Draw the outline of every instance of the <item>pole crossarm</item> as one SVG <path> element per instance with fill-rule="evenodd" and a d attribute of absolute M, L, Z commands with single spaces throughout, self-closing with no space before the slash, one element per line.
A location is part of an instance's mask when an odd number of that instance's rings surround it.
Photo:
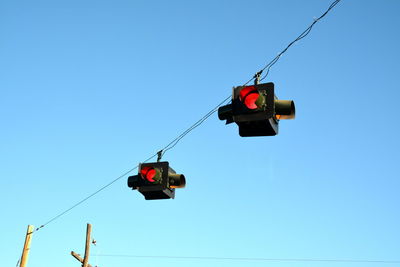
<path fill-rule="evenodd" d="M 92 230 L 91 224 L 88 223 L 87 226 L 86 236 L 85 247 L 85 252 L 84 257 L 83 259 L 80 255 L 73 251 L 71 251 L 71 255 L 75 258 L 80 262 L 82 263 L 82 267 L 93 267 L 88 263 L 89 261 L 90 250 L 91 232 L 91 228 Z"/>
<path fill-rule="evenodd" d="M 71 251 L 71 255 L 79 261 L 79 262 L 83 263 L 84 259 L 80 256 L 80 254 L 75 253 L 77 252 Z M 88 266 L 88 267 L 92 267 L 89 263 Z"/>

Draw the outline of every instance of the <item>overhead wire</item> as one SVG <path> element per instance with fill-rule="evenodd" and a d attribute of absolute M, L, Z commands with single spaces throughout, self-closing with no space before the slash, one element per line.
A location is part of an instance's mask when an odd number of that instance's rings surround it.
<path fill-rule="evenodd" d="M 226 103 L 231 97 L 232 96 L 229 96 L 226 98 L 215 107 L 206 114 L 200 119 L 191 126 L 180 135 L 169 143 L 169 144 L 162 149 L 162 155 L 166 154 L 164 153 L 176 146 L 179 141 L 186 136 L 186 135 L 199 126 L 213 114 L 217 111 L 219 107 Z"/>
<path fill-rule="evenodd" d="M 285 49 L 284 49 L 274 58 L 259 71 L 260 76 L 265 70 L 267 70 L 263 77 L 259 80 L 261 81 L 265 79 L 268 75 L 272 66 L 276 63 L 285 52 L 294 44 L 308 35 L 311 31 L 314 25 L 329 13 L 329 11 L 335 7 L 341 0 L 335 0 L 321 16 L 315 19 L 314 20 L 309 27 L 305 30 L 294 40 L 287 45 Z"/>
<path fill-rule="evenodd" d="M 162 157 L 165 153 L 173 148 L 188 134 L 203 123 L 206 120 L 231 98 L 231 95 L 228 96 L 216 106 L 208 112 L 200 119 L 193 124 L 155 154 L 144 161 L 143 160 L 143 164 L 147 162 L 158 155 Z M 335 0 L 323 14 L 319 17 L 304 31 L 283 50 L 262 69 L 255 75 L 245 83 L 241 86 L 245 86 L 255 79 L 258 79 L 263 72 L 267 70 L 266 74 L 260 79 L 260 81 L 264 80 L 269 73 L 270 69 L 279 59 L 293 44 L 307 36 L 310 32 L 315 24 L 321 19 L 334 7 L 342 0 Z M 83 203 L 97 194 L 110 186 L 133 171 L 138 168 L 138 164 L 136 166 L 125 172 L 110 182 L 89 195 L 65 210 L 50 219 L 39 227 L 32 232 L 35 232 L 49 224 Z"/>
<path fill-rule="evenodd" d="M 223 257 L 213 257 L 207 256 L 209 257 L 193 256 L 151 256 L 149 255 L 145 256 L 141 255 L 113 254 L 100 254 L 95 256 L 104 257 L 132 258 L 140 258 L 163 259 L 172 259 L 195 260 L 218 260 L 241 261 L 259 261 L 282 262 L 319 262 L 352 263 L 375 263 L 392 264 L 396 264 L 400 263 L 400 260 L 377 260 L 355 259 L 328 259 L 306 258 L 261 258 Z"/>
<path fill-rule="evenodd" d="M 88 196 L 84 198 L 70 207 L 53 217 L 45 223 L 38 227 L 32 232 L 36 232 L 50 223 L 56 220 L 73 209 L 97 194 L 113 184 L 133 171 L 139 167 L 137 164 L 136 166 L 125 172 L 107 184 L 97 190 Z M 202 118 L 197 121 L 186 130 L 159 151 L 162 151 L 162 156 L 167 151 L 171 149 L 176 146 L 178 142 L 193 130 L 199 126 L 207 119 L 218 110 L 219 107 L 227 102 L 230 96 L 226 98 L 215 107 L 204 115 Z M 145 163 L 152 159 L 156 157 L 158 153 L 156 153 L 142 162 Z"/>
<path fill-rule="evenodd" d="M 103 186 L 91 194 L 81 200 L 50 219 L 46 222 L 34 230 L 32 233 L 37 231 L 59 218 L 73 209 L 89 199 L 95 195 L 102 191 L 116 182 L 134 170 L 138 168 L 138 164 L 136 166 L 125 172 L 107 184 Z M 146 162 L 150 160 L 156 156 L 158 154 L 155 154 L 150 157 L 143 162 Z"/>

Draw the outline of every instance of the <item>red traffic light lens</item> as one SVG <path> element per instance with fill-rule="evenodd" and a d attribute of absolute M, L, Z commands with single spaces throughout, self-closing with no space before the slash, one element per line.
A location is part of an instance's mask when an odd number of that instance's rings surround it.
<path fill-rule="evenodd" d="M 148 167 L 143 167 L 140 171 L 140 173 L 144 179 L 145 179 L 150 182 L 155 182 L 154 177 L 155 177 L 157 173 L 155 169 L 152 167 L 146 166 Z"/>
<path fill-rule="evenodd" d="M 260 96 L 260 95 L 257 89 L 253 86 L 246 86 L 248 87 L 244 87 L 239 93 L 239 98 L 244 104 L 247 108 L 253 110 L 259 108 L 256 103 L 256 102 Z"/>

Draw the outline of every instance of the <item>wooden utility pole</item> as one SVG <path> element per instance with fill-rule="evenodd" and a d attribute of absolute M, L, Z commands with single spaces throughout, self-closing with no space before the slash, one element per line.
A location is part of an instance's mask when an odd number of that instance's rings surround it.
<path fill-rule="evenodd" d="M 87 226 L 86 236 L 85 251 L 84 259 L 82 267 L 88 267 L 89 256 L 90 252 L 90 248 L 91 232 L 91 224 L 88 223 Z"/>
<path fill-rule="evenodd" d="M 20 267 L 25 267 L 27 262 L 30 248 L 31 241 L 32 235 L 34 228 L 34 226 L 32 225 L 28 225 L 25 241 L 23 250 L 22 255 L 20 261 Z"/>
<path fill-rule="evenodd" d="M 91 224 L 88 223 L 87 226 L 86 236 L 85 249 L 85 254 L 83 259 L 81 258 L 79 254 L 78 254 L 73 251 L 71 251 L 71 255 L 76 258 L 76 259 L 82 263 L 82 267 L 92 267 L 89 263 L 88 265 L 89 260 L 90 250 L 91 230 Z"/>

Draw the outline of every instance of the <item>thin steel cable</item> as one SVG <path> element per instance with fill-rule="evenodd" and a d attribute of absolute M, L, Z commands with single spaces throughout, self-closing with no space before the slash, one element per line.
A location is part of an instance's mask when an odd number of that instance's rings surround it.
<path fill-rule="evenodd" d="M 227 102 L 232 96 L 233 95 L 229 95 L 215 107 L 206 114 L 200 119 L 191 126 L 162 149 L 159 151 L 162 151 L 162 157 L 165 153 L 165 152 L 171 149 L 176 146 L 179 141 L 183 138 L 190 132 L 199 126 L 213 114 L 218 110 L 218 108 L 227 103 Z M 251 82 L 254 78 L 251 78 L 245 83 L 241 86 L 245 86 Z"/>
<path fill-rule="evenodd" d="M 213 114 L 217 111 L 219 107 L 226 103 L 231 97 L 231 95 L 230 95 L 221 102 L 215 107 L 206 114 L 200 119 L 191 126 L 181 134 L 173 140 L 166 146 L 162 149 L 163 153 L 161 154 L 163 155 L 169 150 L 176 146 L 179 141 L 186 136 L 186 135 L 199 126 Z"/>
<path fill-rule="evenodd" d="M 50 223 L 56 220 L 76 207 L 80 205 L 84 202 L 113 184 L 134 170 L 138 168 L 138 166 L 136 166 L 125 172 L 107 184 L 103 186 L 88 196 L 84 198 L 67 209 L 63 211 L 57 215 L 53 217 L 45 223 L 43 224 L 39 227 L 35 229 L 32 233 L 36 232 Z M 146 162 L 158 155 L 156 154 L 143 161 Z"/>
<path fill-rule="evenodd" d="M 314 25 L 325 16 L 329 13 L 329 11 L 335 7 L 341 0 L 334 0 L 336 1 L 332 2 L 328 9 L 319 17 L 316 19 L 314 19 L 313 23 L 297 37 L 297 38 L 287 45 L 288 46 L 284 49 L 262 69 L 260 70 L 260 74 L 266 70 L 267 70 L 263 77 L 259 80 L 261 81 L 265 79 L 269 73 L 271 68 L 280 58 L 291 46 L 308 35 L 311 31 Z"/>
<path fill-rule="evenodd" d="M 196 122 L 174 139 L 161 150 L 161 157 L 169 150 L 175 147 L 178 143 L 183 138 L 192 131 L 199 126 L 213 114 L 217 111 L 219 107 L 226 103 L 231 96 L 231 94 L 221 102 Z M 290 46 L 308 35 L 314 25 L 330 11 L 334 6 L 342 0 L 335 0 L 325 12 L 319 18 L 315 19 L 313 23 L 304 31 L 270 62 L 261 70 L 259 72 L 260 76 L 264 70 L 267 69 L 267 73 L 259 80 L 261 81 L 265 79 L 268 74 L 271 67 L 278 61 L 282 54 L 286 52 Z M 134 170 L 138 168 L 136 165 L 135 167 L 122 174 L 110 182 L 83 199 L 49 220 L 33 231 L 32 233 L 37 231 L 54 221 L 97 194 L 113 184 Z M 241 86 L 245 86 L 252 81 L 256 77 L 253 77 Z M 157 156 L 157 153 L 152 156 L 144 161 L 144 163 Z"/>
<path fill-rule="evenodd" d="M 271 67 L 276 63 L 279 59 L 293 44 L 307 36 L 310 32 L 315 24 L 327 14 L 335 5 L 342 0 L 335 0 L 330 6 L 319 18 L 315 19 L 313 23 L 305 30 L 293 41 L 272 60 L 262 69 L 258 72 L 260 76 L 264 70 L 267 69 L 267 73 L 259 80 L 261 81 L 265 79 L 269 72 Z M 210 116 L 217 111 L 219 107 L 225 103 L 231 96 L 226 98 L 218 105 L 208 113 L 186 130 L 180 135 L 172 141 L 165 147 L 160 151 L 163 151 L 162 156 L 167 151 L 171 149 L 176 146 L 176 144 L 190 132 L 197 127 L 203 122 Z M 245 86 L 252 81 L 256 77 L 253 77 L 241 86 Z"/>
<path fill-rule="evenodd" d="M 153 256 L 147 255 L 149 256 L 137 255 L 128 255 L 100 254 L 96 256 L 103 257 L 108 257 L 131 258 L 142 258 L 165 259 L 175 259 L 198 260 L 219 260 L 242 261 L 264 261 L 287 262 L 325 262 L 348 263 L 377 263 L 392 264 L 396 264 L 400 263 L 400 260 L 370 260 L 358 259 L 360 260 L 352 259 L 327 259 L 305 258 L 251 258 L 229 257 L 211 257 L 189 256 Z"/>
<path fill-rule="evenodd" d="M 60 213 L 52 218 L 33 231 L 36 232 L 50 223 L 56 220 L 73 209 L 97 194 L 113 184 L 134 170 L 138 168 L 136 165 L 135 167 L 127 171 L 116 178 L 110 182 L 94 192 Z M 193 130 L 199 126 L 214 113 L 218 110 L 218 108 L 226 102 L 231 96 L 226 98 L 215 107 L 206 114 L 200 119 L 181 134 L 173 140 L 166 146 L 161 150 L 163 155 L 169 150 L 176 146 L 178 142 Z M 157 156 L 157 153 L 145 160 L 144 163 Z"/>

